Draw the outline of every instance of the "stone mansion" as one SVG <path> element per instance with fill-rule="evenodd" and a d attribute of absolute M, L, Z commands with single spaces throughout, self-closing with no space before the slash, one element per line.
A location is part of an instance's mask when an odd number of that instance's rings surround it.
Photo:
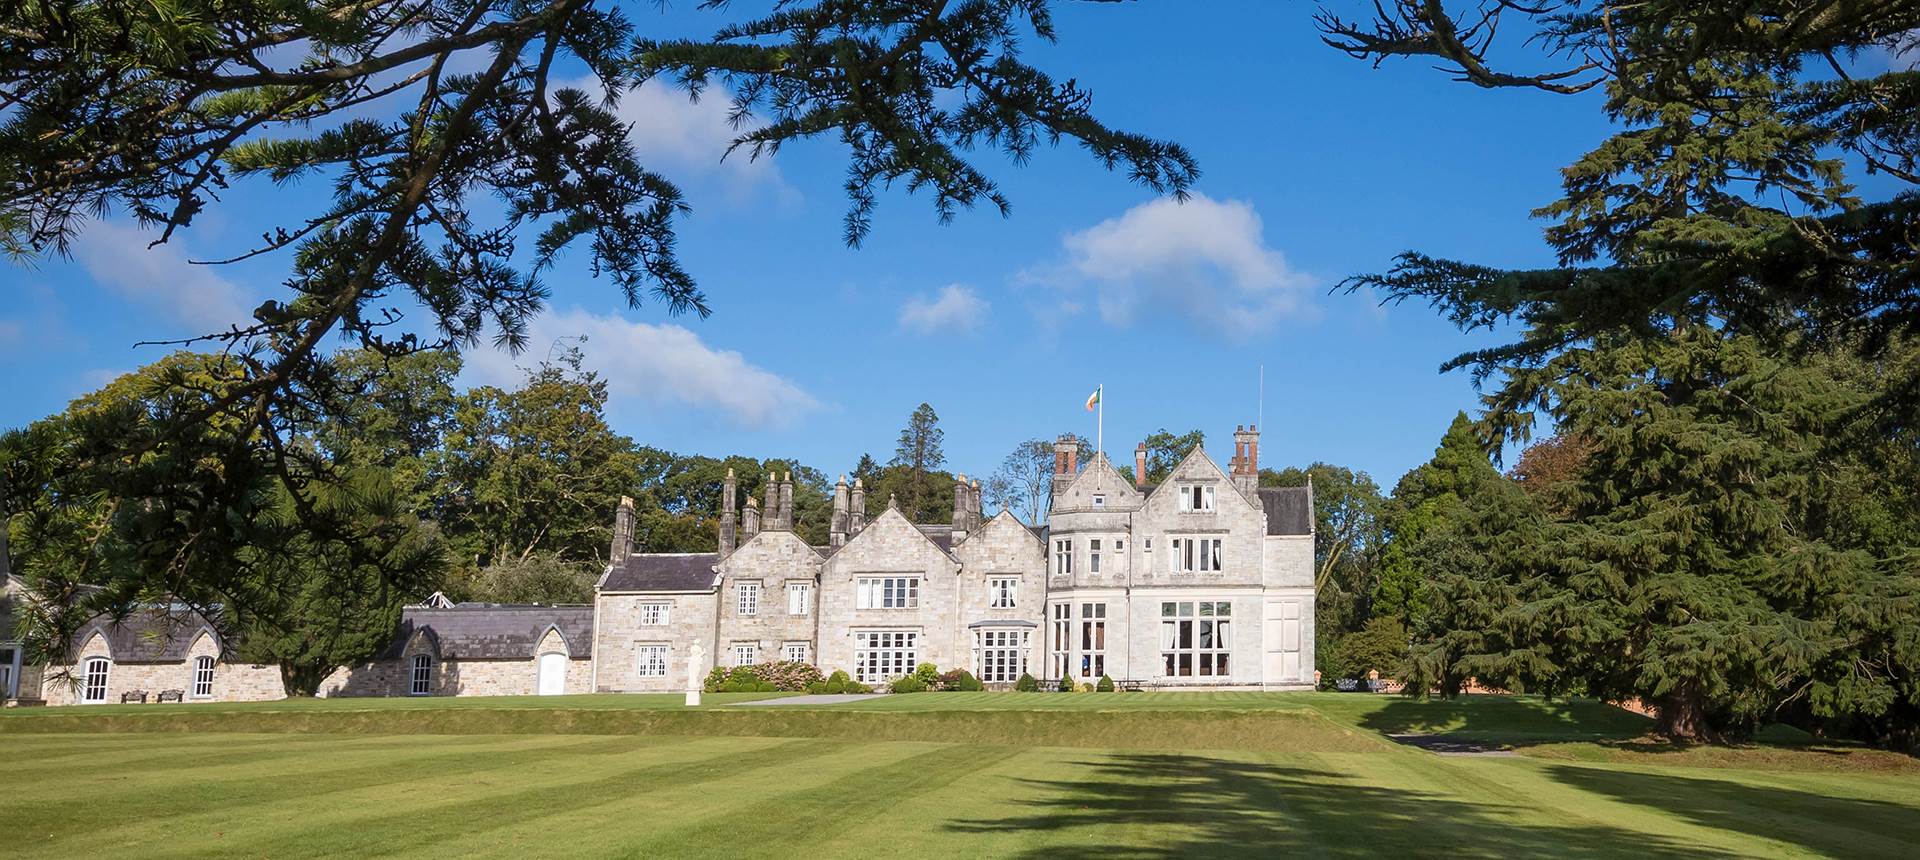
<path fill-rule="evenodd" d="M 978 482 L 957 478 L 951 523 L 913 523 L 891 502 L 870 521 L 862 482 L 836 484 L 827 545 L 810 545 L 794 531 L 792 478 L 766 481 L 764 498 L 741 501 L 731 472 L 723 485 L 717 553 L 633 553 L 634 507 L 624 498 L 617 509 L 609 563 L 590 606 L 513 606 L 447 603 L 442 597 L 407 609 L 391 645 L 370 663 L 339 670 L 322 685 L 321 695 L 494 695 L 682 691 L 696 644 L 706 666 L 796 660 L 880 684 L 926 663 L 968 669 L 991 687 L 1008 687 L 1024 672 L 1044 680 L 1112 678 L 1154 689 L 1308 689 L 1314 684 L 1314 542 L 1312 488 L 1259 488 L 1257 427 L 1235 429 L 1235 455 L 1224 470 L 1197 448 L 1158 486 L 1124 477 L 1101 453 L 1080 465 L 1078 440 L 1066 435 L 1055 444 L 1053 494 L 1045 525 L 1025 525 L 1008 511 L 985 515 Z M 58 703 L 119 701 L 124 692 L 179 690 L 187 701 L 279 698 L 277 669 L 229 662 L 211 625 L 157 610 L 115 624 L 102 620 L 76 635 L 69 681 L 21 664 L 19 647 L 0 640 L 0 689 L 10 701 Z M 1146 475 L 1145 445 L 1136 448 L 1134 475 Z M 0 600 L 0 639 L 8 639 L 6 602 Z M 9 577 L 6 598 L 21 599 L 18 581 Z"/>

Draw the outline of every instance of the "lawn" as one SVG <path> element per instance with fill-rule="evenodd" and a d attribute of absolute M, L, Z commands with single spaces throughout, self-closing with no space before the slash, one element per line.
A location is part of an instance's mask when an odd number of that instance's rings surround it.
<path fill-rule="evenodd" d="M 566 703 L 430 706 L 416 700 L 244 707 L 8 713 L 0 717 L 0 749 L 11 790 L 0 796 L 8 856 L 475 856 L 754 857 L 951 856 L 1111 857 L 1369 855 L 1500 857 L 1909 856 L 1920 841 L 1920 765 L 1889 754 L 1769 747 L 1665 753 L 1632 742 L 1645 723 L 1601 705 L 1498 698 L 1423 704 L 1382 697 L 1297 694 L 1119 695 L 919 694 L 827 707 L 677 707 L 677 697 L 585 697 Z M 1384 740 L 1385 733 L 1438 732 L 1517 744 L 1520 755 L 1442 756 Z M 458 734 L 416 733 L 436 720 Z M 524 729 L 503 734 L 472 734 L 495 724 Z"/>

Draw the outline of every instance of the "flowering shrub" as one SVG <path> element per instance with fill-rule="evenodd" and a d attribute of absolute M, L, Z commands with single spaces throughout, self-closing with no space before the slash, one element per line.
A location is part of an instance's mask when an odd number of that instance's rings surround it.
<path fill-rule="evenodd" d="M 942 691 L 964 691 L 971 692 L 985 690 L 984 684 L 969 672 L 963 669 L 956 669 L 940 674 L 938 689 Z"/>
<path fill-rule="evenodd" d="M 746 692 L 805 691 L 813 684 L 821 681 L 822 677 L 817 667 L 797 661 L 781 661 L 736 667 L 715 667 L 704 680 L 703 689 L 708 692 Z"/>

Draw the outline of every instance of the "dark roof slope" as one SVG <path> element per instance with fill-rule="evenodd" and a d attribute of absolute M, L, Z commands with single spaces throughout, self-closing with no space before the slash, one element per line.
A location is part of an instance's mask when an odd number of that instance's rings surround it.
<path fill-rule="evenodd" d="M 113 661 L 117 663 L 151 663 L 184 661 L 188 650 L 201 631 L 213 629 L 211 623 L 199 613 L 188 609 L 175 607 L 139 609 L 117 622 L 109 616 L 98 616 L 81 627 L 70 642 L 75 654 L 97 633 L 105 638 Z"/>
<path fill-rule="evenodd" d="M 951 554 L 954 538 L 954 530 L 950 524 L 916 524 L 917 529 L 944 552 Z"/>
<path fill-rule="evenodd" d="M 1311 486 L 1295 487 L 1260 487 L 1257 492 L 1266 515 L 1268 535 L 1307 535 L 1312 533 L 1314 519 Z"/>
<path fill-rule="evenodd" d="M 584 606 L 466 605 L 447 609 L 410 608 L 405 611 L 397 634 L 381 657 L 390 659 L 399 657 L 416 632 L 424 630 L 434 639 L 441 659 L 530 659 L 549 627 L 557 627 L 566 641 L 572 658 L 590 657 L 593 641 L 593 607 Z"/>
<path fill-rule="evenodd" d="M 714 585 L 715 574 L 713 568 L 721 557 L 716 553 L 668 554 L 651 553 L 629 555 L 622 563 L 613 567 L 601 583 L 600 591 L 709 591 Z"/>

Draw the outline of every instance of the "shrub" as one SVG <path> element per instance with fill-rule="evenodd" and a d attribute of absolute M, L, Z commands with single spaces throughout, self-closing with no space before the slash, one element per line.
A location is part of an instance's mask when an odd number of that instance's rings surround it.
<path fill-rule="evenodd" d="M 931 663 L 922 663 L 917 666 L 913 674 L 922 684 L 927 689 L 938 689 L 942 676 L 936 665 Z"/>
<path fill-rule="evenodd" d="M 807 684 L 806 693 L 813 695 L 829 694 L 828 682 L 824 681 L 819 681 Z"/>
<path fill-rule="evenodd" d="M 1114 692 L 1116 689 L 1114 682 L 1109 676 L 1103 674 L 1099 679 L 1095 689 L 1099 692 Z"/>
<path fill-rule="evenodd" d="M 721 692 L 720 687 L 726 683 L 728 672 L 728 668 L 716 666 L 707 675 L 703 683 L 703 691 L 708 693 Z"/>
<path fill-rule="evenodd" d="M 1074 692 L 1078 689 L 1075 683 L 1070 677 L 1063 676 L 1058 683 L 1057 690 L 1060 692 Z"/>
<path fill-rule="evenodd" d="M 914 693 L 927 691 L 928 686 L 917 674 L 907 675 L 895 680 L 891 684 L 891 692 L 896 693 Z"/>
<path fill-rule="evenodd" d="M 843 687 L 843 692 L 850 694 L 868 694 L 873 691 L 868 685 L 855 681 L 848 681 Z"/>
<path fill-rule="evenodd" d="M 1017 680 L 1015 686 L 1015 691 L 1026 692 L 1037 692 L 1039 687 L 1038 681 L 1031 674 L 1023 673 Z"/>
<path fill-rule="evenodd" d="M 843 670 L 836 670 L 826 679 L 830 682 L 837 682 L 844 685 L 852 681 L 852 678 Z"/>
<path fill-rule="evenodd" d="M 968 671 L 960 670 L 957 685 L 958 691 L 971 692 L 985 691 L 985 685 Z"/>
<path fill-rule="evenodd" d="M 840 694 L 846 692 L 846 683 L 838 680 L 829 680 L 821 683 L 825 693 L 830 694 Z"/>

